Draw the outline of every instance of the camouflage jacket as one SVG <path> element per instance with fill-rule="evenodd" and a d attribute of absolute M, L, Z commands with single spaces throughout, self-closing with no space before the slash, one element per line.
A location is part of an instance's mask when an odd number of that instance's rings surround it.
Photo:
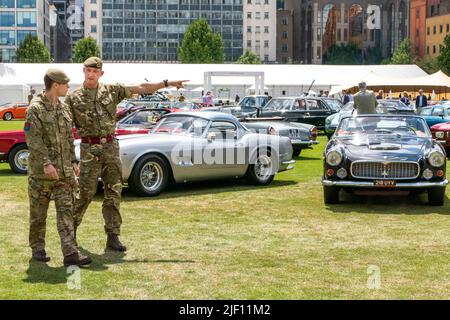
<path fill-rule="evenodd" d="M 74 175 L 73 166 L 72 162 L 76 160 L 72 127 L 73 123 L 71 114 L 69 108 L 64 104 L 58 101 L 58 106 L 53 106 L 50 100 L 49 101 L 42 92 L 32 100 L 26 114 L 24 129 L 26 137 L 26 142 L 29 149 L 28 166 L 28 171 L 29 175 L 37 178 L 48 179 L 44 173 L 44 166 L 50 164 L 54 166 L 60 178 L 66 177 L 71 179 Z"/>
<path fill-rule="evenodd" d="M 130 90 L 126 87 L 120 84 L 110 85 L 99 84 L 98 89 L 87 89 L 84 86 L 75 90 L 66 97 L 65 103 L 70 107 L 78 133 L 83 137 L 103 137 L 114 134 L 116 126 L 116 112 L 117 104 L 126 98 L 131 96 Z"/>

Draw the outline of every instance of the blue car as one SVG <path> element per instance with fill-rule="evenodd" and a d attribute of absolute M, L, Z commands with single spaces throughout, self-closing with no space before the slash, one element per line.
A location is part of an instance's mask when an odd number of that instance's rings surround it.
<path fill-rule="evenodd" d="M 440 123 L 449 122 L 450 120 L 450 103 L 444 103 L 446 104 L 441 104 L 422 108 L 419 112 L 419 115 L 423 117 L 426 121 L 429 127 L 431 127 L 436 124 Z"/>

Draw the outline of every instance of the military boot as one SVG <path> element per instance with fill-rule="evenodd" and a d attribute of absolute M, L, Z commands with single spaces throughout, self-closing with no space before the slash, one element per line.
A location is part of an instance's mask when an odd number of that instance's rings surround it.
<path fill-rule="evenodd" d="M 72 265 L 80 266 L 85 265 L 89 265 L 92 261 L 92 259 L 88 256 L 83 255 L 83 254 L 78 252 L 65 257 L 64 258 L 64 266 L 66 267 Z"/>
<path fill-rule="evenodd" d="M 126 246 L 123 245 L 120 241 L 118 235 L 114 234 L 108 234 L 107 237 L 107 248 L 117 251 L 121 251 L 122 252 L 127 250 Z"/>
<path fill-rule="evenodd" d="M 46 262 L 50 261 L 50 257 L 47 256 L 45 250 L 32 250 L 32 257 L 34 260 L 42 262 Z"/>

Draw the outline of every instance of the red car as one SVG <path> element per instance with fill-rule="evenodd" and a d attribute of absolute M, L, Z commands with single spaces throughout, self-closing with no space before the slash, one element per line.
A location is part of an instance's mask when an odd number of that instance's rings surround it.
<path fill-rule="evenodd" d="M 443 146 L 446 150 L 450 149 L 450 122 L 446 122 L 444 123 L 439 123 L 434 125 L 430 128 L 433 138 Z"/>
<path fill-rule="evenodd" d="M 0 162 L 8 162 L 13 172 L 23 174 L 27 173 L 28 148 L 26 144 L 25 133 L 23 130 L 16 130 L 12 131 L 4 131 L 0 132 Z M 119 126 L 116 130 L 116 135 L 141 134 L 145 134 L 149 132 L 150 128 L 134 127 L 128 127 L 124 128 Z M 77 134 L 75 127 L 73 130 L 75 140 L 80 138 Z"/>

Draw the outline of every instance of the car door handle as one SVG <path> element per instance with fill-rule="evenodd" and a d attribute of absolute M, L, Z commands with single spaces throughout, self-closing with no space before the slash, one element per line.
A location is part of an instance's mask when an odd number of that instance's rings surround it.
<path fill-rule="evenodd" d="M 309 114 L 308 112 L 304 114 L 305 116 L 309 117 L 310 116 L 310 112 Z"/>

